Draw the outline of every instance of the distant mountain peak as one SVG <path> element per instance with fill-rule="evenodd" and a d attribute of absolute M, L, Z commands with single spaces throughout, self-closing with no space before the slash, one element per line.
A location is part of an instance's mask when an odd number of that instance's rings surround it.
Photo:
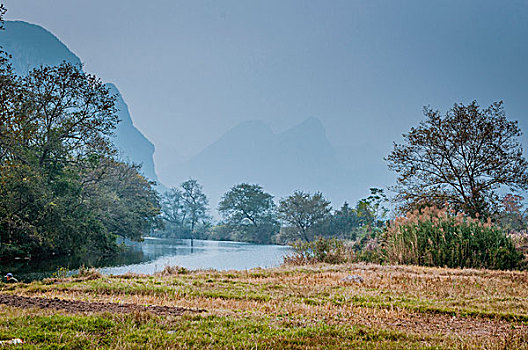
<path fill-rule="evenodd" d="M 235 132 L 240 132 L 261 133 L 272 133 L 272 131 L 269 125 L 265 122 L 261 120 L 247 120 L 249 121 L 245 121 L 241 122 L 231 129 L 228 133 Z"/>
<path fill-rule="evenodd" d="M 194 157 L 178 165 L 178 171 L 170 181 L 175 184 L 189 177 L 196 178 L 203 184 L 211 199 L 214 204 L 229 187 L 241 182 L 258 183 L 278 197 L 284 196 L 296 189 L 311 191 L 322 191 L 335 194 L 349 177 L 337 158 L 336 153 L 327 137 L 323 124 L 316 118 L 311 117 L 281 133 L 274 133 L 268 124 L 262 121 L 254 120 L 239 123 Z"/>
<path fill-rule="evenodd" d="M 22 21 L 6 21 L 4 24 L 5 30 L 0 32 L 0 41 L 1 45 L 7 52 L 13 56 L 12 64 L 14 69 L 18 74 L 25 75 L 30 70 L 40 65 L 57 65 L 65 61 L 80 65 L 82 61 L 52 33 L 41 26 Z"/>
<path fill-rule="evenodd" d="M 295 125 L 281 133 L 285 135 L 290 134 L 295 134 L 309 136 L 317 136 L 326 137 L 326 130 L 322 123 L 318 118 L 314 117 L 309 117 L 300 123 Z"/>
<path fill-rule="evenodd" d="M 307 118 L 296 126 L 293 128 L 300 128 L 312 130 L 325 131 L 325 129 L 321 121 L 317 118 L 312 116 Z"/>

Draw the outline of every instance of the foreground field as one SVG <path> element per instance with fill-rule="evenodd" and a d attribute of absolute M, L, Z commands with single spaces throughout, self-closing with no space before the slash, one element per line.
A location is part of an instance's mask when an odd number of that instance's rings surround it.
<path fill-rule="evenodd" d="M 333 266 L 286 267 L 238 272 L 168 270 L 157 276 L 100 276 L 94 273 L 82 277 L 3 286 L 0 297 L 0 339 L 22 338 L 26 344 L 11 347 L 33 349 L 66 348 L 164 349 L 168 348 L 221 349 L 286 349 L 365 348 L 385 349 L 444 348 L 528 349 L 528 273 L 353 264 Z M 363 282 L 348 281 L 345 277 L 351 275 L 362 276 Z"/>

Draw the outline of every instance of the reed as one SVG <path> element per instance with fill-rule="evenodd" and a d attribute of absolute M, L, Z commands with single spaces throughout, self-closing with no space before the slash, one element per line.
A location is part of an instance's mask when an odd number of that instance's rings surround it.
<path fill-rule="evenodd" d="M 420 211 L 416 210 L 403 217 L 398 218 L 389 224 L 384 234 L 384 242 L 383 249 L 387 262 L 394 264 L 410 264 L 428 266 L 436 266 L 472 268 L 507 269 L 518 269 L 524 267 L 523 254 L 516 249 L 513 241 L 504 231 L 492 224 L 490 220 L 483 222 L 477 219 L 468 217 L 461 213 L 455 214 L 445 209 L 440 209 L 433 207 L 429 207 Z"/>

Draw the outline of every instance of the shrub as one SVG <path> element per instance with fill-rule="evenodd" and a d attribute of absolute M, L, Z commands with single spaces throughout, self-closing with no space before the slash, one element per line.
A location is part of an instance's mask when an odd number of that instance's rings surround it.
<path fill-rule="evenodd" d="M 77 274 L 73 277 L 78 277 L 90 280 L 93 280 L 98 279 L 103 277 L 102 273 L 95 268 L 93 267 L 87 267 L 83 265 L 79 268 L 79 269 Z"/>
<path fill-rule="evenodd" d="M 189 273 L 189 270 L 184 267 L 178 266 L 176 265 L 172 266 L 168 265 L 161 271 L 156 273 L 157 276 L 171 276 L 185 274 Z"/>
<path fill-rule="evenodd" d="M 429 207 L 419 211 L 410 212 L 404 217 L 398 218 L 389 224 L 384 234 L 383 250 L 388 263 L 411 264 L 430 266 L 440 266 L 470 268 L 513 269 L 521 267 L 523 260 L 523 255 L 515 247 L 511 239 L 499 228 L 493 225 L 489 219 L 486 223 L 466 216 L 461 213 L 455 215 L 447 210 Z"/>
<path fill-rule="evenodd" d="M 291 244 L 294 250 L 294 254 L 284 258 L 284 263 L 288 264 L 297 265 L 320 263 L 339 264 L 351 260 L 352 256 L 352 251 L 347 248 L 342 240 L 339 240 L 334 238 L 328 239 L 319 236 L 316 240 L 308 242 L 298 241 Z"/>
<path fill-rule="evenodd" d="M 352 248 L 355 254 L 355 262 L 360 261 L 370 263 L 375 263 L 379 264 L 384 263 L 385 259 L 380 241 L 379 237 L 375 236 L 365 236 L 355 242 Z"/>

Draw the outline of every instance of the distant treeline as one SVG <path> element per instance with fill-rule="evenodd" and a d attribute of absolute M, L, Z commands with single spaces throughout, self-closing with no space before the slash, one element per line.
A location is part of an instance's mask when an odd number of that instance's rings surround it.
<path fill-rule="evenodd" d="M 346 202 L 338 209 L 332 210 L 330 202 L 320 193 L 307 193 L 296 190 L 292 195 L 282 199 L 276 205 L 272 195 L 264 191 L 260 185 L 243 183 L 234 186 L 224 194 L 218 206 L 218 211 L 222 219 L 214 226 L 208 213 L 208 202 L 200 184 L 195 179 L 190 179 L 177 188 L 172 188 L 162 196 L 162 216 L 165 226 L 155 231 L 155 235 L 168 237 L 242 241 L 267 244 L 274 243 L 284 244 L 298 240 L 311 241 L 317 236 L 338 238 L 353 240 L 372 228 L 383 226 L 388 209 L 383 206 L 386 200 L 383 190 L 372 188 L 370 197 L 360 200 L 353 208 Z"/>
<path fill-rule="evenodd" d="M 387 199 L 382 189 L 370 188 L 371 196 L 358 201 L 353 208 L 346 202 L 338 209 L 332 210 L 330 202 L 320 193 L 308 193 L 297 191 L 275 203 L 271 194 L 266 193 L 260 185 L 243 183 L 233 187 L 224 194 L 218 206 L 221 221 L 213 225 L 207 213 L 207 199 L 197 181 L 192 179 L 183 183 L 180 188 L 173 188 L 162 197 L 162 218 L 165 223 L 164 228 L 154 231 L 155 235 L 168 237 L 242 241 L 265 244 L 273 243 L 293 245 L 297 254 L 286 259 L 290 263 L 303 264 L 320 262 L 333 263 L 363 261 L 383 263 L 457 267 L 481 267 L 499 269 L 521 268 L 526 266 L 521 249 L 528 237 L 508 235 L 508 231 L 521 232 L 526 229 L 528 222 L 528 210 L 521 211 L 520 196 L 506 195 L 503 200 L 504 210 L 487 219 L 481 220 L 449 207 L 422 206 L 392 220 L 388 220 Z"/>

